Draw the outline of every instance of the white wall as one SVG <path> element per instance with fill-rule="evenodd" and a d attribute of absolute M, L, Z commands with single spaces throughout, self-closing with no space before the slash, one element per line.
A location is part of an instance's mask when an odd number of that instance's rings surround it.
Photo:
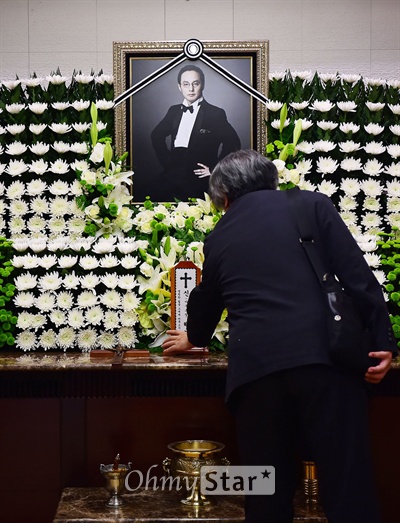
<path fill-rule="evenodd" d="M 189 38 L 216 40 L 270 39 L 270 71 L 299 70 L 311 69 L 325 72 L 358 73 L 368 77 L 400 78 L 400 0 L 0 0 L 0 79 L 24 78 L 35 72 L 39 76 L 47 74 L 59 66 L 63 75 L 71 75 L 74 68 L 88 74 L 92 68 L 97 73 L 101 68 L 106 73 L 112 73 L 112 41 L 185 40 Z"/>

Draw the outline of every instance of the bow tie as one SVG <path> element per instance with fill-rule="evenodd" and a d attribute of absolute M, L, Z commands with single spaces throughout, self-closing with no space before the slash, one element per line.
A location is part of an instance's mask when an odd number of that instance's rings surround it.
<path fill-rule="evenodd" d="M 182 104 L 181 107 L 181 108 L 183 112 L 190 111 L 188 112 L 193 113 L 193 106 L 187 106 Z"/>

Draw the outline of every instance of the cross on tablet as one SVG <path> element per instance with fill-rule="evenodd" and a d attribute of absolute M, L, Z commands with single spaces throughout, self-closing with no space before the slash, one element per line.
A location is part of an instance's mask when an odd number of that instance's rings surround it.
<path fill-rule="evenodd" d="M 179 278 L 182 280 L 184 280 L 184 286 L 185 284 L 184 288 L 187 289 L 187 284 L 189 280 L 192 280 L 192 277 L 188 276 L 188 273 L 185 272 L 183 277 Z"/>

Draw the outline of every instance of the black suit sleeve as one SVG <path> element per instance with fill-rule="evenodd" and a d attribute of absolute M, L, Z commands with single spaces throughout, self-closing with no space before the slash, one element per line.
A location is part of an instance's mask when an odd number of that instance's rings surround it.
<path fill-rule="evenodd" d="M 154 129 L 151 134 L 151 139 L 154 150 L 157 157 L 160 163 L 164 169 L 168 166 L 171 153 L 170 149 L 167 148 L 166 138 L 170 136 L 172 141 L 173 124 L 175 116 L 176 111 L 174 106 L 169 108 L 169 109 L 166 115 Z"/>

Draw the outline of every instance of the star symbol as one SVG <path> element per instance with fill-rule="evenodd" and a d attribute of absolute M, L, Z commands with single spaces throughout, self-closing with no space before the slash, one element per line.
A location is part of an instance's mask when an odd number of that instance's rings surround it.
<path fill-rule="evenodd" d="M 268 478 L 269 480 L 269 477 L 271 473 L 272 472 L 268 472 L 266 469 L 263 473 L 262 471 L 262 477 L 264 478 Z"/>

